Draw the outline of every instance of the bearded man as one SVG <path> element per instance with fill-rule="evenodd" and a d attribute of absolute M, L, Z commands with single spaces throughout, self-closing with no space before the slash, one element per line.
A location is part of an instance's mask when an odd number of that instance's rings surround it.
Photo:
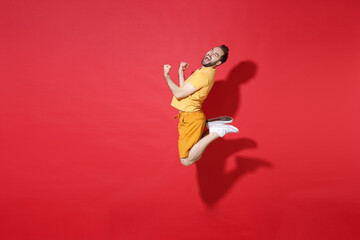
<path fill-rule="evenodd" d="M 204 101 L 208 95 L 214 83 L 214 77 L 217 67 L 226 62 L 229 50 L 227 46 L 223 45 L 212 49 L 206 53 L 201 63 L 202 67 L 198 69 L 185 81 L 184 76 L 184 71 L 189 65 L 182 61 L 179 68 L 179 86 L 176 85 L 169 76 L 171 66 L 167 64 L 164 65 L 164 76 L 169 87 L 173 94 L 171 105 L 180 111 L 176 118 L 179 118 L 178 128 L 179 132 L 178 146 L 181 163 L 185 166 L 189 166 L 199 160 L 207 146 L 216 139 L 223 136 L 228 133 L 238 133 L 238 128 L 228 124 L 234 120 L 230 117 L 221 117 L 207 120 L 201 108 Z M 204 133 L 205 126 L 209 129 Z"/>

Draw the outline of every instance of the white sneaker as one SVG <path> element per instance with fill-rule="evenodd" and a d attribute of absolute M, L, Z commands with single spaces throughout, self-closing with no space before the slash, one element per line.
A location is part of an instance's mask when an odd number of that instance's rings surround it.
<path fill-rule="evenodd" d="M 209 128 L 209 132 L 212 133 L 216 133 L 221 137 L 223 137 L 225 134 L 233 132 L 233 133 L 237 133 L 240 131 L 237 128 L 231 125 L 214 125 Z"/>
<path fill-rule="evenodd" d="M 233 118 L 228 116 L 223 116 L 221 117 L 209 119 L 206 122 L 206 127 L 209 128 L 212 126 L 218 125 L 222 125 L 224 124 L 233 122 Z"/>

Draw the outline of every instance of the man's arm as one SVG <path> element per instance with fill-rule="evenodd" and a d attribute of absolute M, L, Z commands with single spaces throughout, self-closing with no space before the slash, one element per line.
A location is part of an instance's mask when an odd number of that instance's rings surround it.
<path fill-rule="evenodd" d="M 181 87 L 183 84 L 185 80 L 184 77 L 184 70 L 188 68 L 187 67 L 190 65 L 188 63 L 182 62 L 181 63 L 178 71 L 179 77 L 179 86 Z"/>
<path fill-rule="evenodd" d="M 190 95 L 196 91 L 196 90 L 190 83 L 186 83 L 184 86 L 180 87 L 175 84 L 172 80 L 169 75 L 169 73 L 171 66 L 169 65 L 164 65 L 164 76 L 169 87 L 175 97 L 175 98 L 180 99 L 184 98 Z"/>

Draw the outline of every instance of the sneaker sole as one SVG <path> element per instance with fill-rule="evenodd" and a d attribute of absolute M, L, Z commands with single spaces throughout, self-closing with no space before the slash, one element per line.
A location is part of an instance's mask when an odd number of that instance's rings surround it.
<path fill-rule="evenodd" d="M 228 116 L 223 116 L 221 117 L 209 119 L 206 121 L 206 125 L 209 126 L 225 124 L 233 122 L 233 118 Z"/>

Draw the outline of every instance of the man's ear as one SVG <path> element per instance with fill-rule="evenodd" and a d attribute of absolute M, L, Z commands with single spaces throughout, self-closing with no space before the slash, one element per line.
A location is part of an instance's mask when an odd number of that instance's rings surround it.
<path fill-rule="evenodd" d="M 222 62 L 220 60 L 214 65 L 218 66 L 222 64 Z"/>

